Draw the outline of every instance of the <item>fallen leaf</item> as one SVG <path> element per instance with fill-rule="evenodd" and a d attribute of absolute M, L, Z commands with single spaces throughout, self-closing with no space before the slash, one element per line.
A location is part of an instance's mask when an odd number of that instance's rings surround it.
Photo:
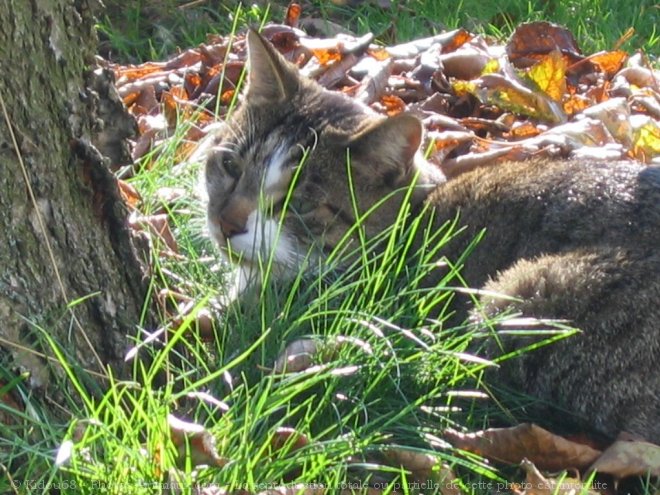
<path fill-rule="evenodd" d="M 565 60 L 558 50 L 554 50 L 544 57 L 528 71 L 527 76 L 546 94 L 556 102 L 560 102 L 566 91 L 566 71 L 567 65 Z"/>
<path fill-rule="evenodd" d="M 332 62 L 340 61 L 341 55 L 338 51 L 331 49 L 312 49 L 312 53 L 317 59 L 321 65 L 321 66 L 325 66 Z"/>
<path fill-rule="evenodd" d="M 623 64 L 628 57 L 627 53 L 623 51 L 612 51 L 610 52 L 600 52 L 587 57 L 591 62 L 595 64 L 609 77 L 611 77 L 615 74 L 622 68 Z"/>
<path fill-rule="evenodd" d="M 55 463 L 56 466 L 62 466 L 68 464 L 73 454 L 74 444 L 72 440 L 68 439 L 62 442 L 59 447 L 56 454 Z"/>
<path fill-rule="evenodd" d="M 309 439 L 303 434 L 292 428 L 286 427 L 280 427 L 274 432 L 270 443 L 272 451 L 287 455 L 309 445 Z"/>
<path fill-rule="evenodd" d="M 517 67 L 528 67 L 541 57 L 558 50 L 561 54 L 570 56 L 574 60 L 581 60 L 580 50 L 574 37 L 565 27 L 543 21 L 519 24 L 510 38 L 506 46 L 506 52 L 511 62 Z"/>
<path fill-rule="evenodd" d="M 156 215 L 143 216 L 137 215 L 131 215 L 129 218 L 129 226 L 134 229 L 138 230 L 147 231 L 161 241 L 171 252 L 178 253 L 178 246 L 176 241 L 169 226 L 168 216 L 165 214 L 158 214 Z"/>
<path fill-rule="evenodd" d="M 136 208 L 142 199 L 136 188 L 132 185 L 123 180 L 119 179 L 117 181 L 122 198 L 126 204 L 132 208 Z"/>
<path fill-rule="evenodd" d="M 226 465 L 228 460 L 219 456 L 216 450 L 216 444 L 215 439 L 211 433 L 206 430 L 203 426 L 198 424 L 184 421 L 172 415 L 168 415 L 168 422 L 170 438 L 178 452 L 178 462 L 184 464 L 187 458 L 190 458 L 190 462 L 193 466 L 202 465 L 209 465 L 218 467 L 222 467 Z"/>
<path fill-rule="evenodd" d="M 273 373 L 289 373 L 302 371 L 312 366 L 319 347 L 319 342 L 314 339 L 299 339 L 289 344 L 280 355 L 274 363 L 273 368 Z"/>
<path fill-rule="evenodd" d="M 301 6 L 298 4 L 293 2 L 288 5 L 288 7 L 286 11 L 284 24 L 293 28 L 297 28 L 299 23 L 300 17 L 302 10 Z"/>
<path fill-rule="evenodd" d="M 456 481 L 456 477 L 450 467 L 442 463 L 440 458 L 428 453 L 399 446 L 385 448 L 382 453 L 389 465 L 396 467 L 400 467 L 410 472 L 413 480 L 420 484 L 422 484 L 432 481 L 434 485 L 439 486 L 442 495 L 459 495 L 463 493 L 460 487 Z"/>
<path fill-rule="evenodd" d="M 360 351 L 361 353 L 371 355 L 373 351 L 370 345 L 364 341 L 355 337 L 338 335 L 340 336 L 333 336 L 324 341 L 313 339 L 299 339 L 294 341 L 288 345 L 276 360 L 273 366 L 273 373 L 287 373 L 303 371 L 318 363 L 326 363 L 331 361 L 336 358 L 343 349 L 349 347 Z M 336 369 L 337 374 L 348 373 L 354 371 L 353 367 Z"/>
<path fill-rule="evenodd" d="M 638 115 L 637 118 L 631 118 L 631 123 L 633 127 L 633 142 L 631 151 L 634 157 L 643 162 L 650 163 L 652 159 L 660 155 L 660 123 L 649 117 Z"/>
<path fill-rule="evenodd" d="M 522 459 L 521 466 L 526 473 L 526 478 L 522 494 L 527 495 L 600 495 L 599 492 L 591 490 L 591 486 L 586 486 L 579 480 L 564 476 L 556 479 L 544 477 L 539 471 L 533 463 L 526 459 Z"/>
<path fill-rule="evenodd" d="M 395 95 L 383 95 L 380 100 L 384 106 L 388 116 L 393 116 L 398 114 L 404 111 L 406 107 L 405 103 L 402 99 Z"/>
<path fill-rule="evenodd" d="M 586 445 L 575 443 L 553 434 L 536 425 L 527 423 L 509 428 L 495 428 L 472 433 L 461 433 L 451 429 L 445 430 L 443 438 L 455 447 L 482 455 L 487 458 L 510 464 L 519 464 L 524 459 L 529 459 L 537 466 L 543 469 L 556 470 L 571 468 L 583 469 L 589 466 L 597 459 L 601 452 Z"/>
<path fill-rule="evenodd" d="M 649 476 L 660 477 L 660 446 L 641 441 L 628 441 L 618 440 L 605 450 L 599 458 L 590 466 L 589 471 L 595 471 L 612 475 L 615 479 L 620 479 L 631 476 Z"/>

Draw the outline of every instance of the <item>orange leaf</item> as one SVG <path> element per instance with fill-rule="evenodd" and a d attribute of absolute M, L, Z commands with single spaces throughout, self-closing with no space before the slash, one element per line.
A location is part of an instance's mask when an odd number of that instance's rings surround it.
<path fill-rule="evenodd" d="M 567 115 L 573 115 L 579 113 L 589 107 L 592 103 L 589 99 L 581 95 L 573 95 L 563 102 L 563 108 Z"/>
<path fill-rule="evenodd" d="M 589 60 L 597 65 L 605 73 L 609 76 L 612 76 L 618 72 L 621 68 L 628 55 L 625 51 L 612 51 L 610 52 L 603 52 L 597 53 L 589 57 Z"/>
<path fill-rule="evenodd" d="M 398 114 L 405 110 L 406 106 L 404 101 L 399 97 L 395 95 L 385 95 L 381 97 L 381 102 L 384 106 L 386 110 L 387 116 L 393 116 Z"/>
<path fill-rule="evenodd" d="M 367 50 L 367 54 L 379 61 L 383 61 L 390 58 L 390 56 L 386 49 L 379 47 L 380 48 L 370 49 Z"/>
<path fill-rule="evenodd" d="M 333 49 L 311 49 L 313 55 L 318 59 L 320 64 L 324 66 L 332 62 L 337 61 L 341 59 L 341 54 L 337 50 Z"/>
<path fill-rule="evenodd" d="M 525 122 L 521 124 L 512 128 L 508 133 L 504 134 L 504 137 L 516 139 L 527 138 L 535 136 L 541 133 L 541 132 L 535 124 L 531 122 Z"/>
<path fill-rule="evenodd" d="M 222 105 L 228 106 L 231 102 L 233 98 L 235 93 L 235 89 L 231 89 L 224 91 L 221 96 L 221 101 Z"/>
<path fill-rule="evenodd" d="M 159 62 L 147 62 L 137 66 L 132 65 L 125 67 L 119 67 L 116 72 L 117 74 L 117 79 L 124 77 L 131 81 L 142 78 L 153 73 L 162 71 L 164 68 L 164 64 Z"/>
<path fill-rule="evenodd" d="M 300 5 L 296 3 L 290 3 L 287 9 L 284 24 L 294 28 L 298 27 L 300 15 L 301 15 L 302 9 Z"/>
<path fill-rule="evenodd" d="M 466 30 L 461 28 L 462 29 L 458 29 L 452 39 L 447 43 L 442 45 L 442 53 L 449 53 L 454 51 L 472 39 L 474 36 Z"/>
<path fill-rule="evenodd" d="M 141 197 L 137 190 L 134 187 L 134 186 L 120 179 L 119 178 L 118 184 L 121 196 L 125 203 L 134 208 L 138 205 L 141 200 Z"/>

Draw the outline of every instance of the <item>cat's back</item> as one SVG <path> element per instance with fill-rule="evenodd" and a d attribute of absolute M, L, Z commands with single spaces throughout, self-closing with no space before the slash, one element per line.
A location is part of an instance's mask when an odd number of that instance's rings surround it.
<path fill-rule="evenodd" d="M 484 167 L 462 175 L 440 186 L 428 198 L 442 219 L 458 215 L 462 224 L 475 233 L 484 228 L 488 231 L 487 238 L 523 255 L 525 251 L 552 252 L 569 247 L 601 243 L 613 243 L 624 246 L 629 243 L 660 242 L 660 167 L 624 162 L 540 160 L 529 162 L 520 162 Z"/>

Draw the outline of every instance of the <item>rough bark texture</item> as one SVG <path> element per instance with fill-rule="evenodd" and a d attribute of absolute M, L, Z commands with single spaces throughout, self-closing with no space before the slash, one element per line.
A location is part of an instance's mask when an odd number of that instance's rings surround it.
<path fill-rule="evenodd" d="M 134 335 L 140 322 L 146 289 L 126 224 L 127 213 L 121 201 L 115 180 L 107 168 L 108 162 L 91 143 L 104 125 L 102 121 L 107 98 L 98 87 L 109 88 L 94 77 L 94 15 L 101 6 L 94 0 L 9 0 L 9 4 L 0 9 L 0 95 L 6 108 L 10 126 L 0 112 L 0 317 L 0 346 L 16 367 L 29 370 L 33 386 L 46 386 L 50 367 L 33 350 L 52 355 L 36 327 L 42 327 L 61 345 L 73 352 L 83 366 L 99 370 L 97 355 L 104 364 L 120 364 L 127 345 L 126 334 Z M 95 76 L 105 76 L 98 69 Z M 17 143 L 13 142 L 10 125 Z M 123 154 L 118 150 L 115 159 Z"/>

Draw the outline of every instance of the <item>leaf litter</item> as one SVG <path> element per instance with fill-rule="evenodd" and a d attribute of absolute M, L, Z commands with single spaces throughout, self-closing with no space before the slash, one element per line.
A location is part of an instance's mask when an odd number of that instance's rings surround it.
<path fill-rule="evenodd" d="M 428 157 L 449 179 L 480 166 L 497 166 L 499 162 L 537 157 L 631 160 L 660 166 L 660 72 L 642 52 L 630 55 L 619 48 L 584 56 L 572 34 L 562 27 L 545 22 L 522 23 L 504 45 L 460 29 L 393 46 L 378 46 L 372 34 L 357 37 L 340 33 L 328 38 L 314 38 L 299 29 L 301 8 L 293 3 L 288 10 L 284 24 L 267 24 L 261 34 L 306 75 L 328 89 L 343 92 L 386 116 L 411 111 L 425 123 Z M 206 43 L 183 51 L 165 62 L 148 62 L 138 65 L 103 64 L 114 72 L 119 95 L 138 124 L 139 134 L 132 144 L 132 158 L 143 167 L 151 167 L 161 145 L 176 141 L 175 128 L 184 121 L 189 126 L 176 154 L 179 162 L 186 164 L 216 121 L 225 119 L 239 91 L 247 55 L 245 34 L 233 36 L 209 35 Z M 617 442 L 603 453 L 586 444 L 565 439 L 534 425 L 522 425 L 467 434 L 446 429 L 443 438 L 455 447 L 502 463 L 519 464 L 527 474 L 526 489 L 512 485 L 510 491 L 522 493 L 575 493 L 592 489 L 576 480 L 544 478 L 537 468 L 551 470 L 592 468 L 617 479 L 649 473 L 659 477 L 658 447 L 642 442 Z M 292 342 L 272 366 L 275 374 L 313 371 L 313 364 L 333 361 L 342 345 L 356 346 L 369 353 L 366 344 L 341 337 L 325 344 L 309 339 Z M 131 185 L 121 179 L 119 188 L 132 213 L 131 227 L 158 241 L 161 256 L 178 256 L 178 248 L 165 211 L 146 216 L 140 213 L 141 196 Z M 207 463 L 219 467 L 230 461 L 218 456 L 213 439 L 203 427 L 170 417 L 171 439 L 182 455 L 191 455 L 195 464 Z M 382 454 L 385 463 L 407 469 L 413 477 L 454 480 L 453 472 L 434 457 L 394 446 Z M 176 328 L 196 304 L 185 294 L 163 289 L 158 299 L 165 314 L 170 314 Z M 292 452 L 314 444 L 305 436 L 292 429 L 281 428 L 274 434 L 271 449 Z M 282 486 L 258 493 L 331 493 L 325 487 Z M 197 325 L 212 339 L 211 313 L 203 307 Z M 164 203 L 173 203 L 183 192 L 171 189 L 160 191 Z M 463 493 L 456 483 L 443 484 L 442 494 Z M 207 493 L 230 493 L 216 486 Z M 384 493 L 367 487 L 359 493 Z"/>

